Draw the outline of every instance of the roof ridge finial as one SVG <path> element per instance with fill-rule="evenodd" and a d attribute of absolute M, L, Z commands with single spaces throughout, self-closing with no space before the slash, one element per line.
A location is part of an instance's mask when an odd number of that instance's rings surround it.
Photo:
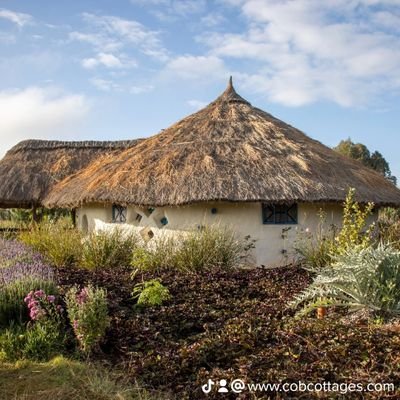
<path fill-rule="evenodd" d="M 229 79 L 228 85 L 228 89 L 233 89 L 233 81 L 232 74 Z"/>

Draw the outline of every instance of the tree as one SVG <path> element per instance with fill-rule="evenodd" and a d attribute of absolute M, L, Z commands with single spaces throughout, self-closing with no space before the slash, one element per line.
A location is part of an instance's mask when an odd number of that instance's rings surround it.
<path fill-rule="evenodd" d="M 364 144 L 360 143 L 353 143 L 349 137 L 347 140 L 343 140 L 333 149 L 336 151 L 346 156 L 354 159 L 359 161 L 366 166 L 375 170 L 380 173 L 391 182 L 396 185 L 397 181 L 397 178 L 391 174 L 391 171 L 388 163 L 381 153 L 377 151 L 371 153 L 368 148 Z"/>

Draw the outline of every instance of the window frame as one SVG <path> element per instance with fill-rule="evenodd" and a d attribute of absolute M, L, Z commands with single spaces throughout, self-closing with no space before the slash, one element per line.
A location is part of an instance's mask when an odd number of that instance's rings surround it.
<path fill-rule="evenodd" d="M 298 225 L 298 203 L 292 203 L 288 204 L 282 203 L 262 203 L 262 221 L 263 225 Z M 284 221 L 281 222 L 282 216 L 285 216 Z M 277 215 L 279 216 L 279 220 L 277 222 Z M 286 208 L 283 211 L 282 208 Z M 270 215 L 266 214 L 270 212 Z"/>
<path fill-rule="evenodd" d="M 112 207 L 112 223 L 126 223 L 127 221 L 127 208 L 126 206 L 122 206 L 117 204 L 113 204 Z"/>

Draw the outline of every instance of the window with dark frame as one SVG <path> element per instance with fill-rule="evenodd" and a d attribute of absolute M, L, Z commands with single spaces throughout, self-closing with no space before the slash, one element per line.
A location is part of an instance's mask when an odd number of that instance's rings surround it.
<path fill-rule="evenodd" d="M 262 203 L 262 212 L 263 224 L 298 224 L 298 206 L 296 203 L 292 204 L 270 204 Z"/>
<path fill-rule="evenodd" d="M 112 207 L 112 222 L 115 223 L 126 223 L 127 209 L 128 208 L 120 205 L 115 205 L 115 203 Z"/>

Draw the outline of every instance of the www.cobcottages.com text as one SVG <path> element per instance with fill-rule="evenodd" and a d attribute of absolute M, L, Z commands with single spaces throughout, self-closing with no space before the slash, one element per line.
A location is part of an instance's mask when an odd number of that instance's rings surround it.
<path fill-rule="evenodd" d="M 396 388 L 394 383 L 387 383 L 373 382 L 365 384 L 359 383 L 342 383 L 322 382 L 314 383 L 298 381 L 299 382 L 273 383 L 246 383 L 240 379 L 235 379 L 228 383 L 228 381 L 224 379 L 217 381 L 209 380 L 202 386 L 202 390 L 206 395 L 212 391 L 216 391 L 219 393 L 227 393 L 231 392 L 236 393 L 241 393 L 246 391 L 251 393 L 258 392 L 283 392 L 287 393 L 294 392 L 313 392 L 336 393 L 345 394 L 357 392 L 370 392 L 395 393 Z"/>

